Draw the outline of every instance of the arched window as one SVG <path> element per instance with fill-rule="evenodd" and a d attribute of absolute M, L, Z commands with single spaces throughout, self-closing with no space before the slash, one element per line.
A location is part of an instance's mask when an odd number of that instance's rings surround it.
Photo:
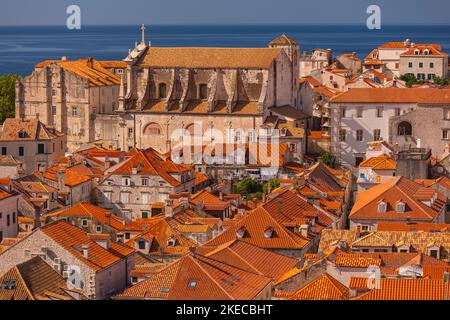
<path fill-rule="evenodd" d="M 144 130 L 144 134 L 149 135 L 161 135 L 162 131 L 162 129 L 160 125 L 156 123 L 151 123 L 147 125 Z"/>
<path fill-rule="evenodd" d="M 194 135 L 201 136 L 203 135 L 201 126 L 195 123 L 192 123 L 185 127 L 185 128 L 189 133 L 191 137 L 196 136 Z"/>
<path fill-rule="evenodd" d="M 401 136 L 408 136 L 412 135 L 412 127 L 410 123 L 406 121 L 402 121 L 398 126 L 398 135 Z"/>
<path fill-rule="evenodd" d="M 165 83 L 159 83 L 158 88 L 159 98 L 162 99 L 167 97 L 167 87 Z"/>
<path fill-rule="evenodd" d="M 206 100 L 208 97 L 207 88 L 208 90 L 207 84 L 200 84 L 199 87 L 199 99 L 202 100 Z"/>

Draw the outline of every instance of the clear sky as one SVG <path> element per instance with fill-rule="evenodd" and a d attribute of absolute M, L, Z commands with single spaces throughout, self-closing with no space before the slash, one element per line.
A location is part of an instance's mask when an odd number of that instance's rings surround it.
<path fill-rule="evenodd" d="M 380 6 L 382 11 L 382 24 L 450 24 L 450 0 L 48 0 L 47 0 L 9 0 L 0 2 L 0 25 L 64 25 L 67 18 L 66 11 L 67 6 L 74 4 L 80 5 L 82 12 L 82 25 L 137 24 L 248 24 L 356 24 L 365 23 L 367 18 L 366 9 L 371 4 L 376 4 Z"/>

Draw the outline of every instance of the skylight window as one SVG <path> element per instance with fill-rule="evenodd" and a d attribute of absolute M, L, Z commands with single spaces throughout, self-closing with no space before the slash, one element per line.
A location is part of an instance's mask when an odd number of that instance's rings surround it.
<path fill-rule="evenodd" d="M 192 289 L 196 287 L 197 285 L 197 281 L 193 280 L 191 280 L 188 285 L 188 288 Z"/>

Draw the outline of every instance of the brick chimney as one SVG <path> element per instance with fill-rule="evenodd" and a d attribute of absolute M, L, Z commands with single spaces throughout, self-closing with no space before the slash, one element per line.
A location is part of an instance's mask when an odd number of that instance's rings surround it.
<path fill-rule="evenodd" d="M 64 169 L 59 169 L 57 173 L 58 187 L 59 191 L 61 191 L 65 189 L 66 183 L 66 174 Z"/>
<path fill-rule="evenodd" d="M 85 259 L 89 259 L 89 246 L 90 248 L 89 244 L 83 244 L 82 247 L 83 256 Z"/>

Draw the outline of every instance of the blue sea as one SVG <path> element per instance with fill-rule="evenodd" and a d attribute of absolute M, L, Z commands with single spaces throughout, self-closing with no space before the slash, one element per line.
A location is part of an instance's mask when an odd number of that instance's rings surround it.
<path fill-rule="evenodd" d="M 280 34 L 285 33 L 297 40 L 301 46 L 301 50 L 310 50 L 317 47 L 333 49 L 336 54 L 354 52 L 363 57 L 380 44 L 389 41 L 402 41 L 408 38 L 417 43 L 440 43 L 445 51 L 450 52 L 450 26 L 409 26 L 403 25 L 385 26 L 380 30 L 369 30 L 363 25 L 344 25 L 332 26 L 310 25 L 200 25 L 196 26 L 168 25 L 147 26 L 147 40 L 151 40 L 153 46 L 202 46 L 225 47 L 266 47 L 270 41 Z M 140 41 L 140 25 L 134 26 L 87 26 L 80 30 L 69 30 L 64 27 L 0 27 L 0 73 L 14 73 L 22 75 L 30 74 L 37 62 L 48 59 L 58 59 L 62 56 L 67 56 L 71 59 L 91 56 L 98 59 L 109 60 L 123 59 L 136 40 Z"/>

